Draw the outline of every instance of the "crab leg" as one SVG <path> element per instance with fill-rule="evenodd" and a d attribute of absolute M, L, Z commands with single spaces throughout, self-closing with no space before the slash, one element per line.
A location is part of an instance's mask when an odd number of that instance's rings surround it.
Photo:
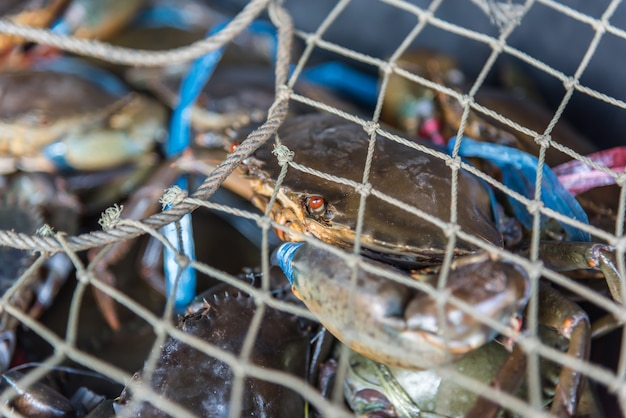
<path fill-rule="evenodd" d="M 502 366 L 493 381 L 492 386 L 508 393 L 515 393 L 519 388 L 525 377 L 527 363 L 527 359 L 525 354 L 520 347 L 516 345 L 506 361 Z M 480 396 L 465 416 L 465 418 L 495 418 L 500 411 L 501 407 L 489 399 Z"/>
<path fill-rule="evenodd" d="M 622 278 L 617 268 L 616 263 L 614 248 L 604 244 L 581 242 L 544 241 L 539 244 L 539 250 L 540 258 L 548 268 L 558 271 L 568 271 L 580 269 L 592 269 L 601 271 L 604 274 L 607 285 L 614 300 L 621 303 L 622 301 Z"/>
<path fill-rule="evenodd" d="M 539 323 L 555 329 L 561 335 L 569 340 L 567 355 L 582 360 L 588 360 L 590 349 L 590 324 L 586 313 L 577 305 L 552 288 L 546 285 L 540 285 L 539 292 L 540 303 L 538 317 Z M 555 415 L 561 417 L 573 416 L 576 412 L 577 404 L 582 392 L 584 377 L 580 371 L 564 366 L 561 370 L 552 403 L 551 412 Z"/>
<path fill-rule="evenodd" d="M 52 305 L 54 298 L 65 282 L 71 271 L 73 266 L 68 256 L 63 253 L 58 253 L 49 258 L 45 263 L 48 268 L 48 272 L 42 284 L 38 286 L 36 293 L 36 297 L 32 307 L 30 308 L 29 313 L 32 317 L 37 318 L 48 308 Z"/>
<path fill-rule="evenodd" d="M 162 195 L 164 190 L 172 184 L 181 173 L 173 164 L 162 164 L 149 178 L 146 185 L 134 193 L 125 206 L 124 217 L 128 219 L 142 219 L 158 211 L 159 207 L 158 200 Z M 109 266 L 118 262 L 127 254 L 132 242 L 128 240 L 116 242 L 103 257 L 93 264 L 99 251 L 95 249 L 88 252 L 88 255 L 95 278 L 111 286 L 115 285 L 115 277 L 109 270 Z M 111 328 L 115 330 L 120 328 L 113 299 L 108 295 L 94 287 L 94 295 L 100 309 Z"/>
<path fill-rule="evenodd" d="M 540 324 L 555 330 L 558 334 L 569 340 L 567 355 L 584 360 L 588 359 L 590 347 L 590 329 L 589 320 L 585 312 L 576 305 L 557 291 L 546 285 L 540 283 L 539 294 L 540 300 L 538 318 Z M 572 417 L 577 411 L 577 405 L 584 387 L 584 378 L 580 372 L 564 366 L 559 374 L 552 403 L 551 413 L 559 417 Z M 508 359 L 492 382 L 492 386 L 509 393 L 515 393 L 524 378 L 527 365 L 527 356 L 517 344 Z M 480 396 L 465 418 L 493 418 L 500 412 L 500 407 L 492 401 Z"/>
<path fill-rule="evenodd" d="M 76 412 L 70 401 L 63 395 L 40 382 L 35 382 L 28 386 L 23 386 L 21 382 L 25 375 L 17 370 L 12 369 L 5 372 L 0 375 L 0 387 L 3 391 L 10 387 L 14 390 L 16 395 L 12 400 L 7 402 L 13 410 L 21 415 L 30 416 L 52 416 L 63 417 L 76 416 Z"/>

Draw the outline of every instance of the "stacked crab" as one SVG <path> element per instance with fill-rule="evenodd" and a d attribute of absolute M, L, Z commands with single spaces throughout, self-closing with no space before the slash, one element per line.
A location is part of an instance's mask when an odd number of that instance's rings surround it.
<path fill-rule="evenodd" d="M 620 231 L 618 172 L 625 164 L 623 147 L 601 152 L 562 122 L 543 136 L 552 115 L 516 86 L 471 95 L 454 59 L 427 50 L 409 51 L 378 77 L 334 62 L 307 68 L 294 67 L 289 87 L 276 85 L 274 54 L 279 47 L 275 25 L 257 19 L 230 44 L 188 63 L 173 63 L 159 68 L 125 67 L 74 56 L 12 36 L 0 36 L 0 230 L 47 237 L 67 245 L 66 237 L 99 229 L 95 217 L 109 206 L 100 220 L 103 229 L 123 237 L 108 245 L 89 243 L 89 252 L 33 252 L 0 246 L 1 282 L 0 355 L 2 410 L 40 416 L 176 416 L 187 412 L 203 416 L 305 416 L 310 401 L 317 415 L 347 414 L 372 417 L 455 416 L 510 416 L 524 410 L 561 416 L 601 416 L 593 385 L 580 366 L 588 363 L 593 341 L 621 326 L 616 317 L 623 299 L 623 254 L 613 246 Z M 141 50 L 175 48 L 221 32 L 231 21 L 202 2 L 53 0 L 0 5 L 0 14 L 8 21 Z M 240 173 L 226 178 L 208 202 L 192 202 L 218 211 L 205 230 L 199 226 L 209 211 L 188 212 L 160 230 L 138 220 L 188 202 L 187 193 L 217 172 L 215 161 L 234 161 L 242 152 L 238 145 L 276 110 L 279 92 L 290 97 L 288 114 L 274 137 L 242 161 Z M 79 327 L 77 315 L 58 326 L 51 311 L 61 309 L 55 296 L 62 286 L 73 300 L 65 315 L 78 314 L 84 286 L 91 285 L 100 314 L 83 302 L 82 312 L 103 324 L 89 333 Z M 143 255 L 117 226 L 138 226 L 152 236 Z M 240 269 L 248 253 L 252 263 L 263 265 L 264 275 L 251 271 L 238 276 L 219 263 L 228 258 Z M 31 354 L 27 326 L 59 351 Z M 114 288 L 141 275 L 149 285 L 130 295 Z M 146 348 L 126 363 L 130 343 Z M 272 261 L 281 268 L 268 268 L 269 249 L 275 250 Z M 203 245 L 212 247 L 210 258 L 203 258 Z M 494 108 L 500 117 L 481 111 Z M 589 300 L 604 309 L 591 310 Z M 100 360 L 108 356 L 116 368 Z"/>
<path fill-rule="evenodd" d="M 526 134 L 493 122 L 473 110 L 461 125 L 464 108 L 448 93 L 431 90 L 414 81 L 414 76 L 425 77 L 462 93 L 462 77 L 452 58 L 420 50 L 397 61 L 410 75 L 393 74 L 387 82 L 382 119 L 404 131 L 399 133 L 361 118 L 351 121 L 333 115 L 314 115 L 288 119 L 278 131 L 276 143 L 266 144 L 243 165 L 253 184 L 255 205 L 273 218 L 283 240 L 307 242 L 283 244 L 276 255 L 296 294 L 331 333 L 351 349 L 345 389 L 348 402 L 357 413 L 369 416 L 418 416 L 428 412 L 443 416 L 491 416 L 498 413 L 498 396 L 471 386 L 488 383 L 506 393 L 527 397 L 525 348 L 530 336 L 547 349 L 566 351 L 567 358 L 588 361 L 591 341 L 619 326 L 611 314 L 599 318 L 591 325 L 587 313 L 562 292 L 576 292 L 576 285 L 557 279 L 559 286 L 541 277 L 561 272 L 590 281 L 602 280 L 605 294 L 621 304 L 623 275 L 619 272 L 615 247 L 591 241 L 584 225 L 615 228 L 619 187 L 614 184 L 623 162 L 623 147 L 593 154 L 594 148 L 564 123 L 552 132 L 552 138 L 616 172 L 595 171 L 577 160 L 566 162 L 569 157 Z M 599 414 L 582 373 L 554 355 L 540 356 L 542 397 L 556 416 L 583 416 Z M 550 114 L 538 105 L 499 91 L 488 91 L 475 99 L 535 131 L 548 124 Z M 593 205 L 588 192 L 598 188 L 610 194 Z M 536 305 L 527 307 L 531 293 L 537 295 Z M 527 209 L 535 203 L 542 205 L 541 213 Z M 536 195 L 535 184 L 539 174 L 542 191 Z M 534 125 L 518 118 L 529 114 Z M 577 293 L 586 295 L 590 290 L 578 288 Z"/>

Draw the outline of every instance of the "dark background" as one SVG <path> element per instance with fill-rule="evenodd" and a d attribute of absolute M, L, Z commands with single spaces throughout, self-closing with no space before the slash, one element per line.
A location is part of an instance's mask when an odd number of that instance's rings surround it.
<path fill-rule="evenodd" d="M 536 1 L 507 40 L 507 44 L 541 61 L 569 76 L 574 75 L 595 34 L 591 25 L 569 17 Z M 417 16 L 409 12 L 376 0 L 353 0 L 324 35 L 323 39 L 383 59 L 388 57 L 417 23 Z M 564 117 L 601 148 L 625 144 L 622 134 L 626 128 L 625 110 L 575 91 L 565 111 Z M 626 102 L 626 40 L 607 32 L 602 37 L 596 51 L 580 79 L 580 84 Z M 418 36 L 412 46 L 431 48 L 456 56 L 470 81 L 479 73 L 491 52 L 489 45 L 428 25 Z M 499 30 L 479 8 L 469 0 L 445 0 L 434 14 L 438 18 L 493 37 L 499 37 Z M 312 33 L 338 1 L 332 0 L 285 0 L 285 7 L 291 12 L 297 28 Z M 551 110 L 556 110 L 566 92 L 561 81 L 503 52 L 496 63 L 498 67 L 504 60 L 510 60 L 532 78 L 539 88 Z M 601 19 L 611 1 L 605 0 L 562 0 L 560 3 L 597 20 Z M 626 5 L 619 5 L 608 23 L 619 29 L 626 28 Z M 219 5 L 235 13 L 248 2 L 241 0 L 221 0 Z M 414 0 L 408 3 L 425 8 L 432 2 L 424 0 Z M 488 77 L 489 84 L 494 82 L 496 75 L 493 70 Z M 338 59 L 330 53 L 325 58 Z M 376 72 L 371 68 L 361 68 L 367 71 Z"/>

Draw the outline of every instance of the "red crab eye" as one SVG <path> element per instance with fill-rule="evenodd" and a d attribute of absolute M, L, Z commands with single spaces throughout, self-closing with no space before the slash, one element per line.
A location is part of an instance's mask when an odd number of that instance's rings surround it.
<path fill-rule="evenodd" d="M 317 195 L 307 197 L 306 202 L 307 209 L 310 214 L 321 215 L 325 213 L 326 209 L 325 199 L 321 196 Z"/>
<path fill-rule="evenodd" d="M 240 144 L 240 143 L 236 141 L 232 141 L 234 142 L 231 142 L 229 148 L 231 153 L 235 151 Z"/>

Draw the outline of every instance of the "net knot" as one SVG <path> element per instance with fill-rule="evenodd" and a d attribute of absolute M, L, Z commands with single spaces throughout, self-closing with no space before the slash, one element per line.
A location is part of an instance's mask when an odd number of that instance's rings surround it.
<path fill-rule="evenodd" d="M 345 256 L 345 262 L 348 267 L 353 268 L 357 267 L 361 261 L 362 261 L 360 256 L 355 254 L 350 254 Z"/>
<path fill-rule="evenodd" d="M 457 234 L 461 229 L 459 225 L 455 223 L 447 223 L 443 230 L 444 235 L 448 238 L 452 236 Z"/>
<path fill-rule="evenodd" d="M 380 67 L 381 72 L 386 75 L 387 75 L 393 72 L 397 67 L 398 66 L 394 63 L 392 63 L 384 62 Z"/>
<path fill-rule="evenodd" d="M 461 166 L 461 157 L 457 156 L 453 158 L 449 158 L 445 160 L 445 164 L 454 170 L 460 170 Z"/>
<path fill-rule="evenodd" d="M 544 148 L 548 148 L 550 146 L 551 136 L 549 135 L 540 135 L 536 137 L 535 137 L 534 141 L 540 146 Z"/>
<path fill-rule="evenodd" d="M 173 186 L 166 189 L 163 195 L 158 202 L 162 204 L 163 210 L 172 206 L 182 203 L 187 196 L 187 192 L 178 186 Z"/>
<path fill-rule="evenodd" d="M 543 203 L 540 201 L 532 201 L 527 204 L 527 209 L 530 214 L 533 215 L 540 211 L 541 207 L 543 207 Z"/>
<path fill-rule="evenodd" d="M 520 345 L 525 353 L 528 355 L 535 354 L 542 345 L 542 344 L 537 337 L 531 336 L 525 335 L 527 336 L 520 337 L 517 341 Z"/>
<path fill-rule="evenodd" d="M 571 77 L 569 77 L 563 81 L 563 84 L 566 90 L 570 90 L 574 88 L 578 83 L 577 80 Z"/>
<path fill-rule="evenodd" d="M 459 98 L 459 102 L 463 108 L 467 108 L 470 107 L 473 101 L 472 97 L 468 95 L 463 95 Z"/>
<path fill-rule="evenodd" d="M 264 217 L 261 217 L 256 220 L 257 226 L 264 230 L 270 230 L 272 226 L 272 222 L 271 218 L 267 216 L 262 216 Z"/>
<path fill-rule="evenodd" d="M 289 86 L 282 84 L 284 85 L 281 85 L 277 86 L 275 95 L 278 102 L 283 102 L 289 100 L 290 97 L 292 92 L 292 89 L 288 87 Z"/>
<path fill-rule="evenodd" d="M 544 266 L 543 262 L 541 260 L 537 260 L 533 262 L 532 262 L 528 268 L 527 266 L 527 272 L 530 277 L 534 277 L 538 278 L 542 276 L 542 273 Z"/>
<path fill-rule="evenodd" d="M 606 31 L 606 26 L 604 22 L 599 20 L 591 20 L 590 24 L 594 30 L 598 35 L 603 35 Z"/>
<path fill-rule="evenodd" d="M 280 144 L 276 144 L 272 153 L 278 158 L 278 163 L 281 167 L 287 164 L 292 161 L 295 154 L 294 152 L 284 145 Z"/>
<path fill-rule="evenodd" d="M 378 128 L 379 128 L 379 124 L 373 121 L 369 121 L 364 125 L 364 129 L 367 133 L 369 136 L 373 136 Z"/>
<path fill-rule="evenodd" d="M 183 270 L 189 266 L 191 262 L 190 258 L 187 256 L 183 254 L 179 253 L 177 253 L 175 257 L 175 262 L 179 265 L 181 270 Z"/>
<path fill-rule="evenodd" d="M 49 237 L 54 235 L 54 230 L 49 224 L 45 224 L 38 229 L 37 228 L 36 235 L 43 237 Z"/>
<path fill-rule="evenodd" d="M 360 184 L 354 188 L 361 195 L 365 197 L 369 196 L 371 193 L 372 187 L 373 186 L 369 183 L 365 184 Z"/>
<path fill-rule="evenodd" d="M 618 253 L 621 253 L 626 252 L 626 237 L 624 236 L 623 236 L 616 240 L 616 241 L 614 246 Z"/>
<path fill-rule="evenodd" d="M 90 273 L 87 271 L 77 270 L 76 273 L 76 279 L 80 282 L 85 284 L 89 283 L 90 279 Z"/>
<path fill-rule="evenodd" d="M 523 16 L 525 13 L 525 6 L 502 1 L 471 0 L 487 14 L 493 24 L 496 24 L 501 31 L 510 25 L 519 25 Z"/>
<path fill-rule="evenodd" d="M 114 204 L 114 206 L 108 208 L 102 213 L 100 218 L 98 221 L 99 225 L 101 226 L 103 230 L 107 230 L 112 228 L 119 222 L 122 210 L 123 210 L 123 205 Z"/>

